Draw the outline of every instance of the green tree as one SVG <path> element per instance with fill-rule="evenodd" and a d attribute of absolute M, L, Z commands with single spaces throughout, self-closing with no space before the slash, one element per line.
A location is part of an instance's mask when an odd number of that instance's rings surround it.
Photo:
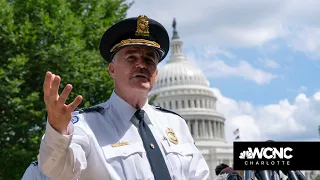
<path fill-rule="evenodd" d="M 151 96 L 149 100 L 148 101 L 150 105 L 154 105 L 154 103 L 158 95 L 156 94 L 152 96 Z"/>
<path fill-rule="evenodd" d="M 38 154 L 39 144 L 45 128 L 45 106 L 43 100 L 43 83 L 46 70 L 62 76 L 61 89 L 69 82 L 74 86 L 67 103 L 71 102 L 79 93 L 84 99 L 80 107 L 87 107 L 108 100 L 113 88 L 113 83 L 107 71 L 107 64 L 100 56 L 98 48 L 100 39 L 107 28 L 114 23 L 126 17 L 127 10 L 133 3 L 127 3 L 122 0 L 0 0 L 0 101 L 0 156 L 0 179 L 21 179 L 25 170 Z"/>

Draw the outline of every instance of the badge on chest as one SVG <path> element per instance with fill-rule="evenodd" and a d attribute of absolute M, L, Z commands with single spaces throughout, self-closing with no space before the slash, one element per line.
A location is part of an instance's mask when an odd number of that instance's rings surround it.
<path fill-rule="evenodd" d="M 174 132 L 173 129 L 169 128 L 167 128 L 166 131 L 167 136 L 170 142 L 174 144 L 178 144 L 179 142 L 179 141 Z"/>

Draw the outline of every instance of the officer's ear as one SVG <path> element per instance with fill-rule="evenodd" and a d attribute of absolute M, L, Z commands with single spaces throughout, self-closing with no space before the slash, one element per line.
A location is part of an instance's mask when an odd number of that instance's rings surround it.
<path fill-rule="evenodd" d="M 114 63 L 112 62 L 111 61 L 108 65 L 108 70 L 111 77 L 114 78 L 114 70 L 115 72 L 114 67 Z"/>

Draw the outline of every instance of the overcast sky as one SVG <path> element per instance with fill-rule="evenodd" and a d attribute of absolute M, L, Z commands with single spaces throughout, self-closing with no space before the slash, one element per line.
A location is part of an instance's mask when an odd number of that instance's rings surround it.
<path fill-rule="evenodd" d="M 228 142 L 232 142 L 234 137 L 232 133 L 234 129 L 240 128 L 241 140 L 314 140 L 319 139 L 318 128 L 320 124 L 320 23 L 320 1 L 274 0 L 236 0 L 232 1 L 214 0 L 193 1 L 185 0 L 179 0 L 171 1 L 137 0 L 128 12 L 128 17 L 145 15 L 162 23 L 172 36 L 172 21 L 175 16 L 180 37 L 184 42 L 184 55 L 204 72 L 210 82 L 210 86 L 218 99 L 217 107 L 219 112 L 223 113 L 226 118 L 226 133 Z M 165 65 L 165 61 L 160 65 Z"/>

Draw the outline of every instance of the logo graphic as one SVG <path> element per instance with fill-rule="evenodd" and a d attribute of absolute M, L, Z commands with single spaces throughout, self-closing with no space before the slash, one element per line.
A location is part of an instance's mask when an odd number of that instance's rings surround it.
<path fill-rule="evenodd" d="M 254 148 L 252 151 L 252 148 L 248 148 L 248 150 L 246 151 L 241 152 L 239 156 L 240 159 L 268 159 L 291 159 L 293 156 L 288 152 L 292 152 L 293 150 L 293 149 L 289 147 L 283 148 L 284 147 L 278 148 L 273 148 L 269 147 L 265 148 L 264 147 L 262 148 Z"/>
<path fill-rule="evenodd" d="M 73 116 L 71 120 L 72 124 L 74 124 L 78 122 L 79 121 L 79 117 L 77 116 Z"/>
<path fill-rule="evenodd" d="M 249 159 L 253 159 L 252 153 L 249 151 L 243 151 L 242 153 L 241 151 L 239 158 L 241 159 L 245 159 L 245 158 Z"/>
<path fill-rule="evenodd" d="M 320 141 L 303 142 L 283 141 L 279 142 L 269 141 L 265 142 L 253 141 L 234 141 L 233 152 L 234 169 L 243 170 L 277 170 L 281 169 L 310 170 L 319 170 L 319 165 L 316 163 L 309 163 L 312 162 L 316 162 L 316 159 L 319 159 L 320 155 Z"/>

